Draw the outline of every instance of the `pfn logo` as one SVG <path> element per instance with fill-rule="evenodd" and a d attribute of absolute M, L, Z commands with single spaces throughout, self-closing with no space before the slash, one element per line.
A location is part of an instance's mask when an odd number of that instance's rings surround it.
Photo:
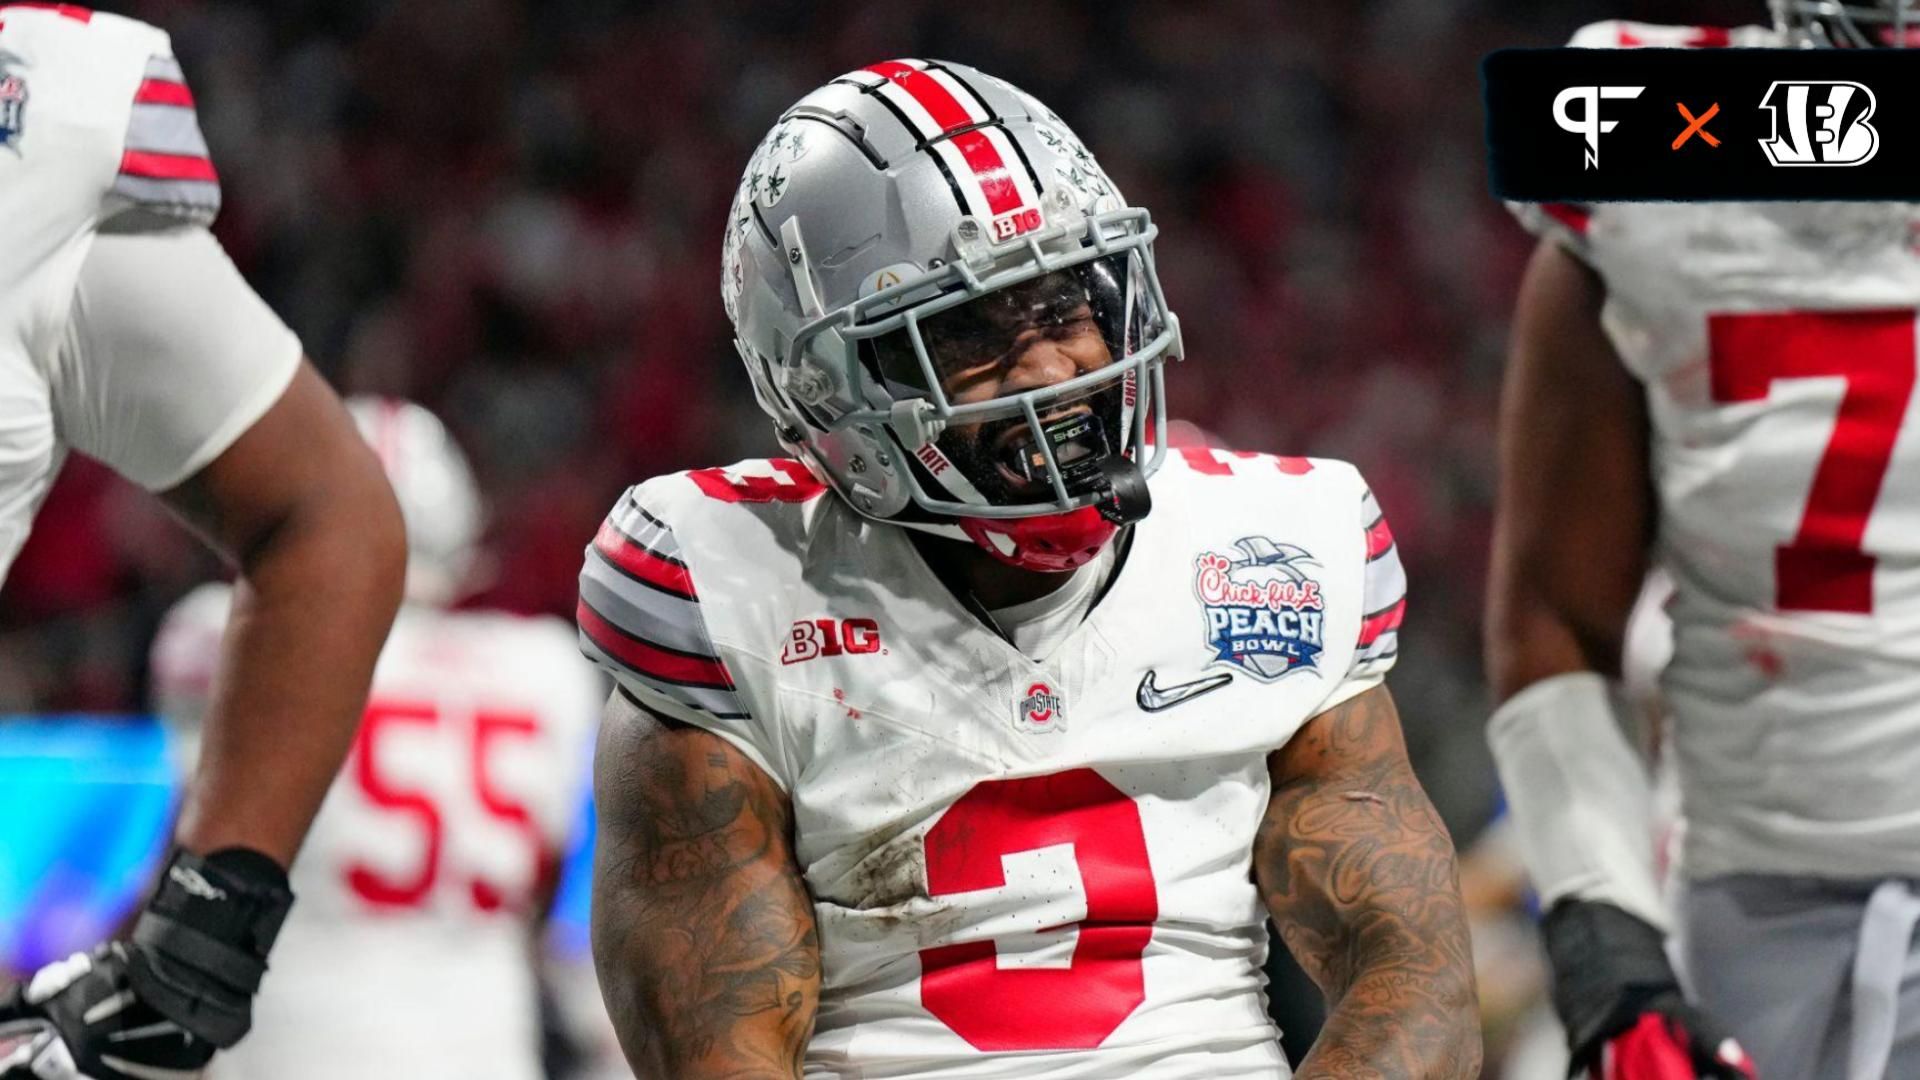
<path fill-rule="evenodd" d="M 1584 160 L 1584 169 L 1598 168 L 1598 151 L 1600 135 L 1614 131 L 1620 121 L 1600 119 L 1600 102 L 1606 99 L 1636 99 L 1644 90 L 1645 86 L 1586 86 L 1568 88 L 1560 92 L 1553 104 L 1554 119 L 1561 129 L 1582 136 L 1587 144 Z M 1570 114 L 1570 105 L 1576 101 L 1584 102 L 1583 114 L 1577 119 Z"/>
<path fill-rule="evenodd" d="M 1773 166 L 1854 166 L 1866 163 L 1878 152 L 1878 131 L 1868 122 L 1876 108 L 1874 93 L 1862 84 L 1845 81 L 1772 82 L 1759 106 L 1770 114 L 1773 134 L 1759 144 Z"/>
<path fill-rule="evenodd" d="M 811 620 L 798 620 L 792 626 L 780 659 L 785 666 L 821 657 L 835 657 L 844 654 L 870 654 L 882 651 L 878 623 L 871 619 L 859 618 L 841 620 L 823 618 Z"/>

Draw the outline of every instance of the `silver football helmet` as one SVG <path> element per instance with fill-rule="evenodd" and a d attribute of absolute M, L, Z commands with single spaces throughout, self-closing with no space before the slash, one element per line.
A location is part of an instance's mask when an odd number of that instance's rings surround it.
<path fill-rule="evenodd" d="M 722 249 L 722 296 L 760 405 L 773 418 L 779 439 L 862 515 L 972 540 L 1008 562 L 1039 569 L 1067 569 L 1092 557 L 1116 526 L 1146 513 L 1146 481 L 1166 451 L 1163 363 L 1183 354 L 1177 319 L 1166 307 L 1151 249 L 1157 231 L 1146 210 L 1128 205 L 1072 129 L 1031 96 L 972 67 L 935 61 L 897 59 L 843 75 L 791 106 L 754 152 L 733 202 Z M 1033 342 L 1044 342 L 1061 378 L 981 380 L 980 373 L 1022 361 Z"/>
<path fill-rule="evenodd" d="M 453 602 L 471 582 L 484 520 L 484 502 L 465 455 L 438 417 L 424 407 L 404 400 L 374 396 L 355 396 L 345 403 L 361 434 L 376 452 L 399 503 L 407 536 L 408 556 L 405 591 L 408 602 L 438 606 Z"/>
<path fill-rule="evenodd" d="M 1768 0 L 1775 26 L 1793 44 L 1805 47 L 1906 47 L 1911 32 L 1920 32 L 1920 15 L 1908 0 L 1871 0 L 1849 3 L 1844 0 Z"/>

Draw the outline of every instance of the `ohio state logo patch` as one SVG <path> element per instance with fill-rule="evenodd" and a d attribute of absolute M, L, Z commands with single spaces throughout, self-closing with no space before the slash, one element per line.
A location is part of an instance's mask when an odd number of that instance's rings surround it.
<path fill-rule="evenodd" d="M 0 146 L 11 147 L 23 129 L 27 92 L 25 81 L 20 76 L 6 71 L 4 65 L 13 58 L 10 54 L 0 53 Z"/>
<path fill-rule="evenodd" d="M 1014 705 L 1014 720 L 1016 728 L 1033 733 L 1048 733 L 1065 729 L 1066 723 L 1063 698 L 1052 689 L 1049 683 L 1042 681 L 1032 681 Z"/>
<path fill-rule="evenodd" d="M 1196 558 L 1195 590 L 1203 609 L 1207 645 L 1215 652 L 1211 663 L 1234 665 L 1260 680 L 1271 682 L 1300 671 L 1316 671 L 1323 647 L 1325 609 L 1320 584 L 1307 570 L 1319 565 L 1304 548 L 1256 536 L 1236 540 L 1234 553 L 1204 552 Z"/>

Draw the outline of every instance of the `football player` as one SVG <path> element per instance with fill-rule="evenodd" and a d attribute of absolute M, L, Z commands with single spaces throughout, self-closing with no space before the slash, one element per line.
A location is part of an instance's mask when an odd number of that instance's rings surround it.
<path fill-rule="evenodd" d="M 298 340 L 249 288 L 208 231 L 220 190 L 168 35 L 147 25 L 63 3 L 0 6 L 0 574 L 15 555 L 68 449 L 92 455 L 163 498 L 236 563 L 240 579 L 199 765 L 186 790 L 171 856 L 129 938 L 49 966 L 0 998 L 0 1077 L 185 1077 L 248 1030 L 250 1001 L 291 900 L 285 872 L 351 741 L 377 653 L 400 599 L 405 539 L 391 491 L 339 402 L 304 360 Z"/>
<path fill-rule="evenodd" d="M 1267 913 L 1330 1001 L 1329 1021 L 1299 1076 L 1478 1076 L 1475 995 L 1452 844 L 1409 767 L 1385 676 L 1396 655 L 1405 577 L 1381 511 L 1354 469 L 1340 462 L 1167 446 L 1162 368 L 1182 347 L 1155 273 L 1149 213 L 1127 203 L 1062 119 L 1004 81 L 956 64 L 901 59 L 846 73 L 789 108 L 751 157 L 725 229 L 721 293 L 757 395 L 791 457 L 660 476 L 625 493 L 588 549 L 578 612 L 583 648 L 617 678 L 598 746 L 594 951 L 616 1029 L 637 1072 L 648 1077 L 1288 1077 L 1262 998 Z"/>
<path fill-rule="evenodd" d="M 1905 203 L 1626 203 L 1519 207 L 1522 220 L 1542 237 L 1521 285 L 1501 422 L 1501 487 L 1493 560 L 1487 656 L 1499 705 L 1489 731 L 1530 871 L 1547 909 L 1544 928 L 1575 1063 L 1624 1078 L 1760 1075 L 1768 1080 L 1920 1076 L 1920 962 L 1912 938 L 1920 904 L 1920 612 L 1920 448 L 1911 425 L 1920 285 L 1920 212 Z M 1661 681 L 1685 827 L 1672 904 L 1655 888 L 1646 771 L 1621 731 L 1620 657 L 1629 613 L 1651 562 L 1672 574 L 1673 655 Z M 1582 29 L 1572 44 L 1593 48 L 1903 44 L 1910 5 L 1888 3 L 1777 3 L 1775 26 L 1712 30 L 1607 22 Z"/>
<path fill-rule="evenodd" d="M 375 672 L 368 708 L 352 752 L 314 825 L 292 881 L 303 902 L 287 921 L 254 1011 L 254 1031 L 242 1045 L 214 1060 L 209 1076 L 242 1080 L 486 1078 L 490 1080 L 542 1080 L 536 1000 L 535 945 L 558 865 L 585 798 L 589 743 L 605 689 L 599 673 L 578 654 L 571 627 L 561 620 L 447 609 L 469 577 L 481 522 L 481 502 L 464 457 L 436 416 L 415 404 L 357 397 L 347 404 L 393 481 L 409 536 L 406 598 Z M 216 583 L 193 592 L 170 612 L 155 643 L 152 671 L 162 713 L 192 733 L 217 666 L 232 590 Z"/>

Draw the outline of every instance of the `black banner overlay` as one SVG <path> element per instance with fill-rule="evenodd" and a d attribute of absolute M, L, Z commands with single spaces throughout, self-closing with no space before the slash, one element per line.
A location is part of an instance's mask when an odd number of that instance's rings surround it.
<path fill-rule="evenodd" d="M 1492 188 L 1497 197 L 1518 201 L 1746 200 L 1920 200 L 1920 49 L 1530 49 L 1495 51 L 1482 63 Z"/>

